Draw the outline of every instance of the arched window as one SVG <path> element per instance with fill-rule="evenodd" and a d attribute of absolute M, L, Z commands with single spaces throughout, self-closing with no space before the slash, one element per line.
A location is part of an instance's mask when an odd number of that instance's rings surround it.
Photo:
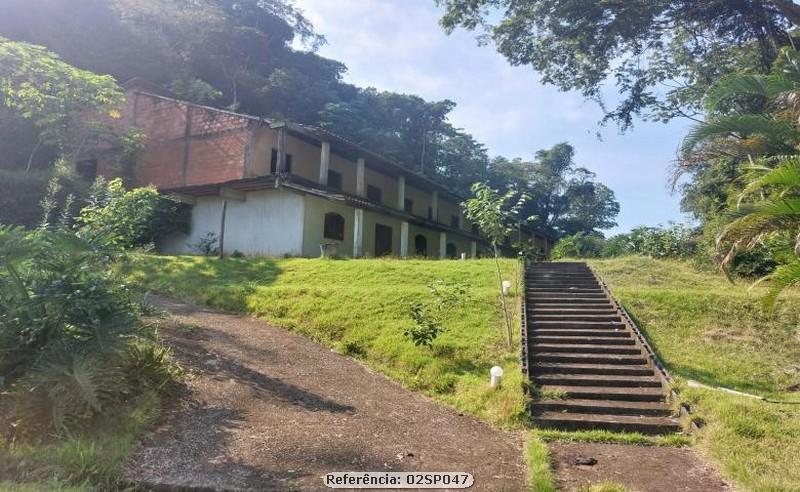
<path fill-rule="evenodd" d="M 344 237 L 345 219 L 339 214 L 333 212 L 325 213 L 324 222 L 324 238 L 343 241 Z"/>
<path fill-rule="evenodd" d="M 427 240 L 425 236 L 421 234 L 417 234 L 414 239 L 415 253 L 418 256 L 427 256 Z"/>
<path fill-rule="evenodd" d="M 451 259 L 456 258 L 457 254 L 457 249 L 454 243 L 447 243 L 446 246 L 446 256 Z"/>

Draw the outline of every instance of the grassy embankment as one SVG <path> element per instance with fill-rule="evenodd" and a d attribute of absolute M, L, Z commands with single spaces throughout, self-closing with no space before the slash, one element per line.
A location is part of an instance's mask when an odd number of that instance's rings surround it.
<path fill-rule="evenodd" d="M 252 313 L 353 356 L 402 383 L 504 428 L 519 428 L 524 420 L 517 351 L 504 349 L 491 261 L 441 262 L 411 260 L 373 260 L 229 259 L 221 262 L 208 258 L 140 256 L 130 268 L 129 279 L 153 290 L 234 311 Z M 718 463 L 725 475 L 752 490 L 800 490 L 800 470 L 794 464 L 800 444 L 800 405 L 773 404 L 712 391 L 684 387 L 687 378 L 779 399 L 800 399 L 788 389 L 800 379 L 799 295 L 791 292 L 773 318 L 763 312 L 759 303 L 761 288 L 749 290 L 747 284 L 730 285 L 719 273 L 697 271 L 687 263 L 636 258 L 592 261 L 641 325 L 694 410 L 694 419 L 705 424 L 694 439 L 698 447 Z M 463 282 L 469 285 L 472 301 L 448 323 L 450 329 L 434 345 L 434 350 L 416 347 L 401 335 L 408 323 L 407 305 L 426 296 L 426 283 L 438 279 Z M 545 471 L 548 459 L 540 440 L 587 440 L 672 445 L 686 443 L 686 438 L 649 439 L 641 436 L 597 433 L 553 433 L 535 431 L 528 449 L 533 490 L 546 490 L 551 479 Z M 506 369 L 507 379 L 501 392 L 486 389 L 487 369 L 497 362 Z M 507 272 L 514 266 L 509 260 L 503 265 Z"/>
<path fill-rule="evenodd" d="M 282 327 L 301 333 L 342 353 L 360 359 L 363 363 L 412 388 L 503 428 L 520 428 L 524 420 L 524 405 L 518 351 L 519 334 L 511 351 L 505 347 L 493 260 L 461 261 L 435 261 L 386 259 L 362 260 L 282 259 L 256 258 L 218 260 L 213 258 L 195 257 L 139 256 L 127 267 L 129 281 L 161 293 L 192 300 L 225 310 L 251 313 Z M 446 331 L 435 341 L 432 348 L 418 347 L 404 337 L 403 331 L 412 325 L 408 312 L 409 303 L 429 299 L 427 284 L 437 280 L 462 283 L 468 287 L 469 300 L 445 320 Z M 505 370 L 504 384 L 498 392 L 488 388 L 489 368 L 500 364 Z M 505 259 L 502 264 L 505 278 L 511 278 L 516 262 Z"/>
<path fill-rule="evenodd" d="M 796 465 L 800 449 L 800 405 L 770 403 L 711 390 L 685 387 L 689 378 L 711 386 L 722 386 L 779 400 L 800 401 L 797 385 L 800 381 L 800 292 L 789 292 L 779 303 L 779 307 L 772 317 L 763 311 L 759 299 L 764 291 L 763 287 L 749 288 L 749 282 L 731 284 L 719 273 L 698 271 L 686 262 L 631 257 L 607 260 L 591 260 L 590 264 L 602 275 L 614 293 L 637 320 L 677 383 L 683 400 L 691 404 L 694 420 L 703 425 L 695 436 L 696 446 L 718 464 L 723 474 L 750 490 L 800 490 L 800 469 Z"/>

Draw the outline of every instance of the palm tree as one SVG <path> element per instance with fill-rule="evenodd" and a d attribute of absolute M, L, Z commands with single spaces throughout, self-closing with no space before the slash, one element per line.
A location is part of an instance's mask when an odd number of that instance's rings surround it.
<path fill-rule="evenodd" d="M 752 247 L 765 238 L 788 233 L 794 237 L 793 259 L 759 281 L 770 280 L 771 286 L 763 301 L 771 309 L 781 292 L 791 285 L 800 283 L 800 155 L 796 155 L 800 141 L 800 54 L 791 49 L 783 49 L 781 58 L 769 75 L 735 74 L 724 78 L 709 90 L 704 99 L 706 111 L 714 116 L 692 129 L 682 143 L 681 160 L 673 177 L 676 182 L 679 176 L 705 160 L 702 150 L 709 147 L 749 162 L 743 169 L 747 173 L 741 176 L 746 183 L 737 203 L 729 208 L 727 214 L 729 221 L 717 239 L 717 248 L 728 249 L 720 264 L 726 274 L 739 249 Z"/>

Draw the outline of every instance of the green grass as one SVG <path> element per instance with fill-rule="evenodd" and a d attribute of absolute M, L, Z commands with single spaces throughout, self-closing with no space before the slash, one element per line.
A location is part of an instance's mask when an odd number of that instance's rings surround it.
<path fill-rule="evenodd" d="M 100 490 L 116 490 L 122 464 L 134 447 L 142 432 L 152 425 L 160 412 L 160 397 L 154 392 L 148 391 L 134 401 L 97 420 L 89 431 L 76 435 L 53 439 L 40 444 L 12 444 L 0 442 L 0 477 L 8 481 L 0 482 L 0 491 L 32 491 L 63 490 L 67 491 Z"/>
<path fill-rule="evenodd" d="M 713 386 L 722 386 L 779 400 L 800 401 L 800 395 L 790 387 L 800 382 L 800 295 L 797 291 L 786 293 L 773 316 L 762 310 L 760 299 L 765 287 L 750 288 L 749 282 L 731 284 L 719 273 L 698 271 L 690 263 L 635 257 L 590 261 L 632 315 L 637 319 L 646 335 L 676 381 L 683 400 L 691 405 L 695 421 L 703 425 L 695 437 L 698 447 L 719 465 L 725 475 L 750 490 L 800 490 L 800 467 L 796 466 L 800 440 L 800 405 L 776 404 L 706 389 L 684 388 L 686 380 L 691 379 Z"/>
<path fill-rule="evenodd" d="M 251 313 L 275 324 L 314 339 L 342 353 L 358 358 L 365 364 L 413 389 L 421 391 L 458 409 L 504 428 L 522 427 L 526 417 L 518 352 L 519 331 L 512 350 L 505 347 L 493 260 L 449 261 L 384 259 L 342 260 L 308 259 L 230 258 L 223 260 L 192 256 L 173 257 L 140 255 L 124 267 L 131 283 L 165 294 L 191 300 L 224 310 Z M 432 349 L 416 346 L 403 336 L 403 331 L 412 324 L 407 311 L 410 303 L 429 298 L 427 284 L 436 280 L 464 283 L 468 288 L 470 300 L 445 320 L 446 331 L 434 343 Z M 497 392 L 488 387 L 489 368 L 499 364 L 505 371 L 503 386 Z M 516 264 L 514 260 L 503 260 L 503 268 L 508 279 Z"/>
<path fill-rule="evenodd" d="M 551 459 L 549 450 L 545 442 L 534 432 L 529 432 L 526 451 L 528 466 L 528 480 L 530 492 L 556 492 L 556 488 L 555 481 L 551 466 Z"/>
<path fill-rule="evenodd" d="M 583 442 L 624 444 L 646 446 L 658 446 L 681 447 L 690 445 L 691 441 L 687 436 L 675 434 L 659 436 L 644 435 L 639 433 L 613 432 L 601 430 L 569 431 L 564 431 L 545 429 L 539 429 L 535 431 L 539 438 L 547 442 Z"/>

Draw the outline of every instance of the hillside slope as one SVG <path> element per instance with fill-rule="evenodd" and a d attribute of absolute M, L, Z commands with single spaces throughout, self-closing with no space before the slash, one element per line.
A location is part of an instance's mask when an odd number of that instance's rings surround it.
<path fill-rule="evenodd" d="M 800 401 L 800 292 L 790 292 L 783 299 L 774 315 L 763 312 L 759 299 L 764 287 L 751 288 L 749 283 L 730 284 L 720 273 L 698 272 L 689 263 L 636 257 L 626 257 L 607 260 L 593 260 L 589 262 L 604 278 L 614 293 L 637 320 L 661 358 L 677 381 L 683 399 L 692 405 L 694 421 L 704 424 L 696 436 L 698 447 L 720 464 L 726 475 L 753 490 L 800 490 L 800 469 L 795 465 L 800 448 L 800 405 L 770 403 L 716 391 L 684 387 L 689 378 L 713 386 L 722 386 L 779 400 Z"/>

